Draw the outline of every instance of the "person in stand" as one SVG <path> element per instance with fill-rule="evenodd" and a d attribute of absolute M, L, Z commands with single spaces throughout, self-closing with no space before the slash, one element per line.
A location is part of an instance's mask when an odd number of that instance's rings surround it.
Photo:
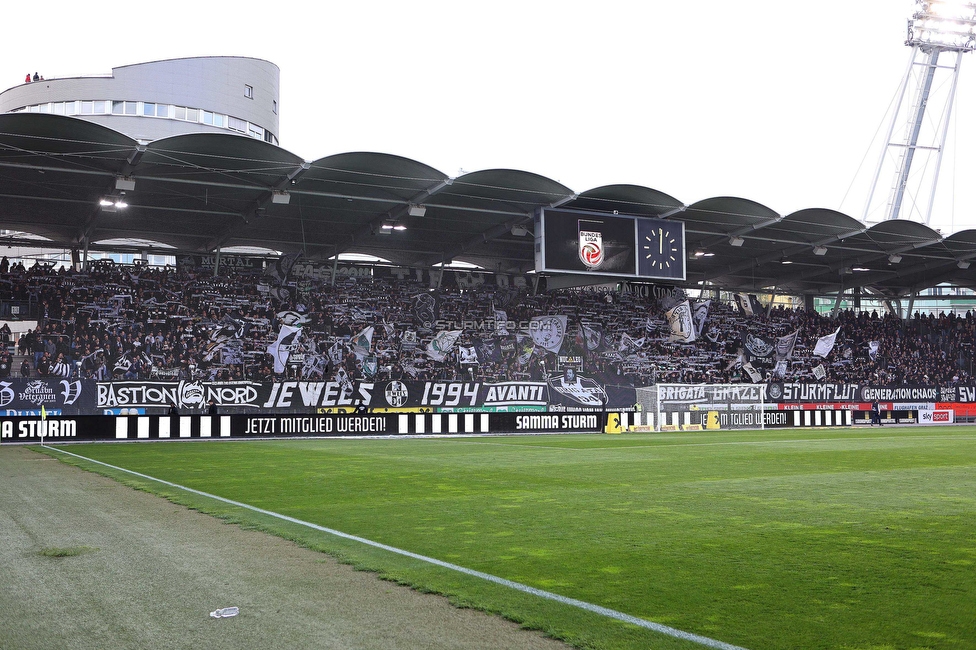
<path fill-rule="evenodd" d="M 25 83 L 30 83 L 32 80 L 30 73 L 27 73 L 26 77 L 25 78 Z"/>
<path fill-rule="evenodd" d="M 208 415 L 218 415 L 218 409 L 217 405 L 212 398 L 208 403 Z"/>
<path fill-rule="evenodd" d="M 879 402 L 875 399 L 872 404 L 872 427 L 875 423 L 879 426 L 883 426 L 881 419 L 881 410 Z"/>
<path fill-rule="evenodd" d="M 40 80 L 40 78 L 37 72 L 35 72 L 33 76 L 33 81 L 36 82 Z"/>
<path fill-rule="evenodd" d="M 179 411 L 175 403 L 171 402 L 170 401 L 168 413 L 171 416 L 175 416 L 179 415 Z"/>
<path fill-rule="evenodd" d="M 25 358 L 22 363 L 20 372 L 22 378 L 29 378 L 31 375 L 31 366 L 28 360 Z"/>

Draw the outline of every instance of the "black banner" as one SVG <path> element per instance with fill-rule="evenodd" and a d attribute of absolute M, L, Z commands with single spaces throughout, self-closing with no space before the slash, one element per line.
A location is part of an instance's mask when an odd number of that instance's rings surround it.
<path fill-rule="evenodd" d="M 40 416 L 42 408 L 47 415 L 96 414 L 94 382 L 86 380 L 36 379 L 11 378 L 0 382 L 0 415 L 9 416 Z"/>
<path fill-rule="evenodd" d="M 849 402 L 862 401 L 859 386 L 854 384 L 808 383 L 772 382 L 767 389 L 767 400 L 773 402 Z"/>

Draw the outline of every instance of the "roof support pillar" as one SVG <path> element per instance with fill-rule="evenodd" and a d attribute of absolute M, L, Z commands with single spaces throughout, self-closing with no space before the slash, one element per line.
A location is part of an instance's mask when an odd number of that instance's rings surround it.
<path fill-rule="evenodd" d="M 908 304 L 907 311 L 905 317 L 907 319 L 911 319 L 913 311 L 915 301 L 917 296 L 917 292 L 912 292 L 909 299 Z"/>
<path fill-rule="evenodd" d="M 831 318 L 837 318 L 839 311 L 840 304 L 842 300 L 844 294 L 844 290 L 840 289 L 837 294 L 835 302 L 831 312 Z"/>
<path fill-rule="evenodd" d="M 767 318 L 770 317 L 774 302 L 777 294 L 777 290 L 775 286 L 774 286 L 771 293 L 769 302 L 767 306 L 766 314 Z"/>
<path fill-rule="evenodd" d="M 339 254 L 337 245 L 333 244 L 333 252 L 334 250 L 331 282 L 331 286 L 334 287 L 336 282 L 338 259 Z"/>
<path fill-rule="evenodd" d="M 219 272 L 221 256 L 221 248 L 218 244 L 215 251 L 215 259 L 213 275 L 215 277 L 219 277 Z"/>

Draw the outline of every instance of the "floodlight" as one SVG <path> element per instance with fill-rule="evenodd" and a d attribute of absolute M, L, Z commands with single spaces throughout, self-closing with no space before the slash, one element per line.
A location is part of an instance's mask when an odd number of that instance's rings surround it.
<path fill-rule="evenodd" d="M 916 0 L 914 10 L 908 22 L 908 35 L 906 45 L 935 49 L 967 52 L 976 49 L 976 3 L 957 0 Z"/>
<path fill-rule="evenodd" d="M 410 205 L 408 209 L 408 215 L 412 217 L 424 217 L 426 212 L 426 205 Z"/>
<path fill-rule="evenodd" d="M 121 191 L 134 191 L 135 187 L 135 182 L 132 178 L 128 177 L 123 177 L 121 176 L 116 178 L 115 185 L 115 189 Z"/>
<path fill-rule="evenodd" d="M 970 262 L 964 261 L 960 261 L 957 263 L 957 267 L 964 270 L 968 269 L 970 266 Z"/>
<path fill-rule="evenodd" d="M 99 205 L 103 207 L 114 206 L 115 202 L 115 201 L 109 198 L 103 198 L 99 200 Z"/>
<path fill-rule="evenodd" d="M 901 262 L 902 258 L 902 256 L 895 254 L 891 254 L 888 258 L 889 263 L 893 264 L 897 264 Z"/>
<path fill-rule="evenodd" d="M 393 226 L 393 230 L 399 231 L 403 231 L 406 230 L 406 226 L 405 226 L 401 224 L 397 224 Z"/>
<path fill-rule="evenodd" d="M 745 240 L 741 237 L 737 236 L 731 236 L 729 239 L 729 244 L 734 247 L 739 247 L 743 246 Z"/>
<path fill-rule="evenodd" d="M 826 247 L 822 246 L 815 246 L 813 249 L 813 253 L 818 256 L 822 256 L 826 254 L 828 249 Z"/>
<path fill-rule="evenodd" d="M 287 192 L 279 190 L 274 190 L 272 193 L 272 204 L 289 204 L 290 200 L 290 194 Z"/>

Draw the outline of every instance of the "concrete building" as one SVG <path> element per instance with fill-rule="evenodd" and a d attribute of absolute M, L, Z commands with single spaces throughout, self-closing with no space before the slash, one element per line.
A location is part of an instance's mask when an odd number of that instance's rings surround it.
<path fill-rule="evenodd" d="M 110 75 L 48 78 L 18 85 L 0 93 L 0 113 L 31 112 L 67 115 L 97 123 L 122 133 L 144 144 L 170 136 L 192 133 L 231 133 L 259 139 L 277 145 L 279 136 L 279 67 L 265 60 L 243 57 L 191 57 L 114 67 Z"/>

